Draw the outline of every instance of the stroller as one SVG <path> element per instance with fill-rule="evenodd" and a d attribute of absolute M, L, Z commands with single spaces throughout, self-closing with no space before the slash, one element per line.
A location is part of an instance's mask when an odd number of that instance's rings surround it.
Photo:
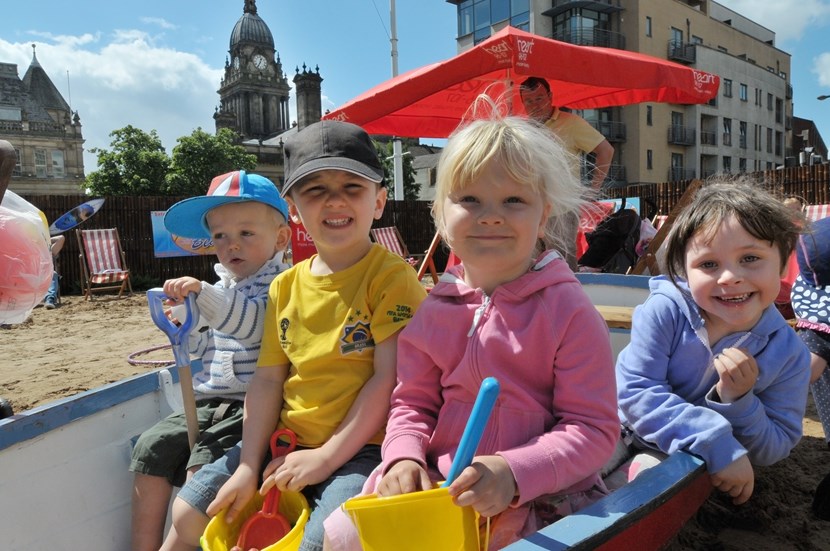
<path fill-rule="evenodd" d="M 607 216 L 598 224 L 594 230 L 585 235 L 588 247 L 584 254 L 578 260 L 578 266 L 588 268 L 586 271 L 594 271 L 625 274 L 635 265 L 638 259 L 636 247 L 640 237 L 641 218 L 633 209 L 625 208 L 625 198 L 618 210 Z"/>

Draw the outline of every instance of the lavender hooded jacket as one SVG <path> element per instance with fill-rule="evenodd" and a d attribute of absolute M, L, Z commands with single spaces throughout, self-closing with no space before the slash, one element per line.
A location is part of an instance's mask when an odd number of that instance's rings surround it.
<path fill-rule="evenodd" d="M 463 266 L 458 266 L 444 275 L 398 338 L 398 384 L 392 395 L 392 406 L 383 448 L 384 470 L 398 459 L 412 459 L 446 477 L 482 380 L 490 375 L 499 379 L 501 391 L 476 455 L 500 455 L 508 462 L 520 492 L 516 506 L 546 494 L 564 494 L 587 490 L 599 482 L 598 471 L 610 457 L 620 433 L 616 408 L 614 366 L 607 327 L 568 267 L 556 252 L 548 252 L 524 275 L 497 288 L 490 296 L 467 286 L 461 277 Z"/>

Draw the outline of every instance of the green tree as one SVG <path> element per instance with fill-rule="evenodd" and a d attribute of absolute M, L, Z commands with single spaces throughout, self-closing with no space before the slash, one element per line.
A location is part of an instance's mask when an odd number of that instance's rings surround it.
<path fill-rule="evenodd" d="M 375 141 L 375 145 L 380 157 L 381 162 L 384 170 L 384 174 L 387 185 L 388 195 L 389 199 L 395 199 L 394 194 L 394 172 L 393 145 L 391 141 L 385 144 Z M 421 185 L 415 183 L 415 173 L 411 154 L 405 154 L 402 156 L 404 200 L 418 200 Z"/>
<path fill-rule="evenodd" d="M 198 127 L 190 136 L 179 137 L 173 150 L 170 173 L 167 178 L 167 194 L 172 195 L 201 195 L 205 194 L 213 177 L 235 170 L 253 171 L 258 163 L 255 155 L 247 154 L 242 146 L 236 145 L 238 138 L 236 133 L 226 128 L 220 129 L 216 135 L 209 134 Z"/>
<path fill-rule="evenodd" d="M 101 148 L 93 148 L 89 151 L 98 156 L 98 169 L 87 176 L 85 185 L 95 196 L 125 196 L 160 195 L 165 193 L 166 185 L 165 180 L 171 162 L 165 151 L 157 132 L 153 130 L 148 133 L 129 125 L 114 131 L 109 135 L 112 139 L 109 150 Z"/>

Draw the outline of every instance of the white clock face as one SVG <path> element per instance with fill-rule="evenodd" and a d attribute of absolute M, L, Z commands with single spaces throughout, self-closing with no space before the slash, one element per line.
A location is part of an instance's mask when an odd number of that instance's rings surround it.
<path fill-rule="evenodd" d="M 254 56 L 253 61 L 255 66 L 259 69 L 264 69 L 267 65 L 267 61 L 265 57 L 259 54 Z"/>

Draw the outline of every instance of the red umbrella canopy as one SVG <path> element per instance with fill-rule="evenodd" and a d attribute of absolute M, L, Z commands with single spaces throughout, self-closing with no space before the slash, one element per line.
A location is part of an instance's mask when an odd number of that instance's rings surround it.
<path fill-rule="evenodd" d="M 608 48 L 577 46 L 507 27 L 483 42 L 452 58 L 404 73 L 369 90 L 323 118 L 348 121 L 363 126 L 370 134 L 385 134 L 406 137 L 446 137 L 458 126 L 474 99 L 484 91 L 493 98 L 507 98 L 515 113 L 525 114 L 518 93 L 518 85 L 530 75 L 548 79 L 557 106 L 578 109 L 588 109 L 647 102 L 687 104 L 705 103 L 717 94 L 719 83 L 719 76 L 643 54 Z"/>

